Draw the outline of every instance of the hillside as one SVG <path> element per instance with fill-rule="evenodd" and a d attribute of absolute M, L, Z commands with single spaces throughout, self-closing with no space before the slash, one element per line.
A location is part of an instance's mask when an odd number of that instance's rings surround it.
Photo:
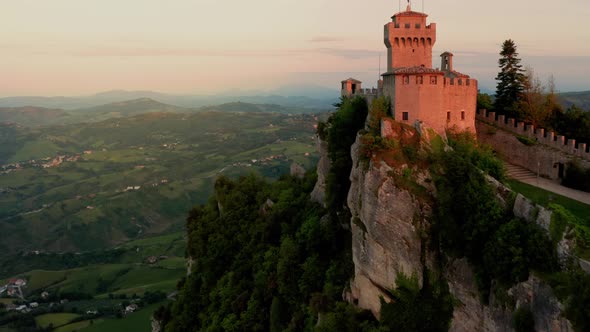
<path fill-rule="evenodd" d="M 30 105 L 71 110 L 94 107 L 101 105 L 145 98 L 153 99 L 167 104 L 176 105 L 180 107 L 192 108 L 232 102 L 243 102 L 259 104 L 278 104 L 290 107 L 321 109 L 331 109 L 333 103 L 338 101 L 340 91 L 316 86 L 287 86 L 271 91 L 252 91 L 248 92 L 236 90 L 214 95 L 177 95 L 148 91 L 134 91 L 116 90 L 99 93 L 94 95 L 74 97 L 49 97 L 31 96 L 9 97 L 0 98 L 0 107 L 20 107 Z"/>
<path fill-rule="evenodd" d="M 255 172 L 274 179 L 287 171 L 293 161 L 310 168 L 317 160 L 313 135 L 316 117 L 312 115 L 284 115 L 271 113 L 198 112 L 194 113 L 149 113 L 131 117 L 115 118 L 100 122 L 33 128 L 6 125 L 0 132 L 0 163 L 3 164 L 0 176 L 0 247 L 3 256 L 14 254 L 22 250 L 35 250 L 55 252 L 89 250 L 105 248 L 148 235 L 181 229 L 186 211 L 197 202 L 205 202 L 212 189 L 212 183 L 219 174 L 233 176 Z"/>
<path fill-rule="evenodd" d="M 559 98 L 560 102 L 567 108 L 575 105 L 580 108 L 589 112 L 590 108 L 590 91 L 582 91 L 580 92 L 576 92 L 560 93 Z"/>
<path fill-rule="evenodd" d="M 70 121 L 71 115 L 65 111 L 60 109 L 53 109 L 41 107 L 29 106 L 21 107 L 0 108 L 0 123 L 4 122 L 7 123 L 16 123 L 20 125 L 31 126 L 46 125 L 63 123 Z"/>
<path fill-rule="evenodd" d="M 276 104 L 256 104 L 241 102 L 232 102 L 219 105 L 211 106 L 206 106 L 199 109 L 199 110 L 204 111 L 213 111 L 236 112 L 246 112 L 250 113 L 263 112 L 275 113 L 290 114 L 296 114 L 309 113 L 313 111 L 313 110 L 294 107 L 288 107 Z"/>
<path fill-rule="evenodd" d="M 102 121 L 113 118 L 117 118 L 133 116 L 146 113 L 175 113 L 190 112 L 191 110 L 186 108 L 165 104 L 149 98 L 140 98 L 138 99 L 130 100 L 102 105 L 89 108 L 78 109 L 70 111 L 71 117 L 69 123 L 82 122 L 95 122 Z"/>

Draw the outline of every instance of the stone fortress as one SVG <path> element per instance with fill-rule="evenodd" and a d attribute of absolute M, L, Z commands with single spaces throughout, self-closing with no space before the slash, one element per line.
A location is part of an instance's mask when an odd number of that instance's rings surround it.
<path fill-rule="evenodd" d="M 352 78 L 342 81 L 341 94 L 347 97 L 361 96 L 366 98 L 369 103 L 375 98 L 383 96 L 390 97 L 393 117 L 396 121 L 413 125 L 419 121 L 444 136 L 448 129 L 477 133 L 478 140 L 491 146 L 502 155 L 505 161 L 525 168 L 540 176 L 555 180 L 563 178 L 567 170 L 567 163 L 575 159 L 582 168 L 590 169 L 590 146 L 539 128 L 482 110 L 476 112 L 478 81 L 453 69 L 453 53 L 445 52 L 440 55 L 440 68 L 432 68 L 432 48 L 436 41 L 436 23 L 427 24 L 427 14 L 413 11 L 410 3 L 405 10 L 394 15 L 391 21 L 384 26 L 384 41 L 387 48 L 387 70 L 377 84 L 378 88 L 362 89 L 362 82 Z M 382 136 L 388 136 L 388 121 L 382 122 Z M 524 144 L 519 138 L 529 139 L 532 144 Z"/>
<path fill-rule="evenodd" d="M 392 22 L 387 23 L 384 28 L 384 41 L 387 48 L 387 70 L 379 81 L 377 89 L 362 89 L 362 82 L 352 78 L 342 81 L 342 97 L 365 96 L 369 102 L 376 97 L 386 96 L 390 98 L 393 116 L 396 121 L 411 124 L 419 121 L 442 134 L 448 129 L 453 128 L 475 132 L 475 115 L 478 87 L 476 80 L 453 69 L 453 54 L 449 52 L 441 53 L 441 68 L 432 68 L 432 49 L 436 41 L 436 23 L 427 24 L 427 14 L 413 11 L 408 4 L 406 11 L 399 12 L 392 17 Z"/>

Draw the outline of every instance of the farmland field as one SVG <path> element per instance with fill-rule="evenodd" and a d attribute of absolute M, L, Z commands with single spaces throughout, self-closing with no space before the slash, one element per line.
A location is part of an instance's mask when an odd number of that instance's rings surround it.
<path fill-rule="evenodd" d="M 204 203 L 211 192 L 215 179 L 221 174 L 232 177 L 255 172 L 269 178 L 276 178 L 289 171 L 290 165 L 294 162 L 311 169 L 317 160 L 314 136 L 316 116 L 307 114 L 289 115 L 274 113 L 238 113 L 218 112 L 170 113 L 151 113 L 96 122 L 32 128 L 12 126 L 6 135 L 0 135 L 0 145 L 10 143 L 13 148 L 0 151 L 0 162 L 5 163 L 0 170 L 0 230 L 0 256 L 12 255 L 23 250 L 55 253 L 100 250 L 155 235 L 181 231 L 186 213 L 195 203 Z"/>

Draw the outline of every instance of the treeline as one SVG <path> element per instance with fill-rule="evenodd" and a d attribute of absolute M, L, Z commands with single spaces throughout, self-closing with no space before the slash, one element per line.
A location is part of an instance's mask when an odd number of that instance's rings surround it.
<path fill-rule="evenodd" d="M 127 249 L 114 249 L 84 252 L 80 253 L 47 253 L 41 252 L 37 254 L 32 252 L 27 253 L 23 252 L 19 254 L 0 258 L 0 278 L 12 276 L 29 271 L 33 265 L 36 269 L 49 270 L 63 270 L 97 264 L 106 264 L 118 262 L 123 254 L 127 253 Z"/>

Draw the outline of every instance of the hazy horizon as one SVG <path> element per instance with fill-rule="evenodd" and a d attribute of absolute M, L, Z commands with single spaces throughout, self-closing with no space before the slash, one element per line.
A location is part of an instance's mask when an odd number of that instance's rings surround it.
<path fill-rule="evenodd" d="M 380 54 L 382 71 L 386 61 L 382 27 L 398 9 L 398 1 L 376 0 L 370 5 L 357 1 L 318 0 L 314 1 L 275 1 L 265 0 L 220 2 L 211 0 L 165 2 L 156 0 L 92 1 L 57 0 L 49 2 L 24 0 L 4 3 L 0 23 L 0 48 L 2 52 L 0 88 L 0 96 L 79 96 L 114 90 L 145 90 L 176 94 L 216 94 L 230 90 L 267 91 L 290 85 L 309 85 L 337 89 L 341 80 L 352 76 L 364 82 L 366 87 L 374 86 L 378 77 Z M 500 44 L 507 38 L 515 39 L 524 65 L 531 65 L 542 78 L 554 74 L 560 92 L 590 90 L 586 73 L 590 72 L 590 44 L 582 42 L 590 39 L 590 30 L 579 27 L 590 14 L 590 8 L 585 1 L 573 0 L 565 4 L 549 0 L 516 2 L 504 0 L 489 3 L 461 0 L 438 2 L 424 0 L 429 22 L 437 22 L 437 42 L 434 48 L 433 67 L 438 67 L 438 54 L 447 50 L 455 53 L 455 68 L 479 80 L 481 89 L 494 90 Z M 422 1 L 413 1 L 413 10 L 422 11 Z M 400 1 L 403 10 L 407 1 Z"/>

